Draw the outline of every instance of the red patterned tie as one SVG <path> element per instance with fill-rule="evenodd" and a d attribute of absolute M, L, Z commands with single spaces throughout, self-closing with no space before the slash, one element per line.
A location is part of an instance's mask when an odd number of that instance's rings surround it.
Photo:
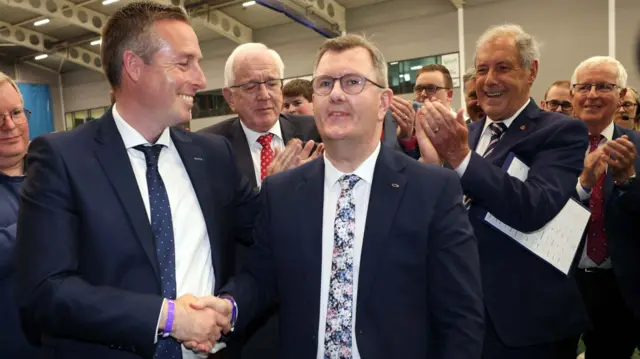
<path fill-rule="evenodd" d="M 587 256 L 598 265 L 602 264 L 607 259 L 607 241 L 605 229 L 604 204 L 604 190 L 606 171 L 598 178 L 597 182 L 593 188 L 589 203 L 591 214 L 587 229 Z M 596 150 L 603 136 L 601 135 L 589 135 L 590 148 L 589 152 Z"/>
<path fill-rule="evenodd" d="M 271 144 L 273 138 L 273 134 L 269 133 L 258 137 L 257 142 L 262 146 L 261 153 L 261 181 L 267 176 L 267 170 L 273 158 L 274 154 Z"/>

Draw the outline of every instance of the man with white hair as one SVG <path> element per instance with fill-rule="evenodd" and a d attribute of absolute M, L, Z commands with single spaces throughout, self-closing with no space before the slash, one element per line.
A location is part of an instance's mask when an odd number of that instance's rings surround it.
<path fill-rule="evenodd" d="M 241 171 L 248 176 L 254 188 L 259 189 L 264 178 L 268 175 L 291 167 L 300 162 L 297 158 L 307 159 L 312 148 L 311 143 L 302 154 L 303 146 L 307 145 L 309 140 L 320 141 L 319 136 L 312 116 L 282 114 L 284 65 L 277 52 L 260 43 L 249 43 L 238 46 L 231 54 L 225 65 L 223 95 L 231 108 L 239 116 L 200 130 L 200 132 L 219 134 L 229 139 L 236 153 Z M 288 143 L 290 151 L 283 151 Z"/>
<path fill-rule="evenodd" d="M 571 97 L 575 116 L 588 126 L 590 146 L 584 161 L 584 169 L 575 188 L 581 200 L 592 211 L 586 232 L 586 241 L 579 260 L 576 279 L 592 322 L 592 328 L 584 333 L 587 359 L 629 359 L 640 338 L 640 245 L 637 231 L 634 235 L 634 224 L 638 219 L 626 208 L 620 198 L 630 189 L 640 168 L 640 157 L 636 154 L 640 145 L 640 136 L 637 132 L 617 126 L 614 122 L 615 114 L 626 91 L 627 73 L 621 63 L 612 57 L 596 56 L 583 61 L 576 69 L 571 80 Z"/>
<path fill-rule="evenodd" d="M 223 95 L 231 108 L 238 116 L 198 131 L 225 136 L 231 143 L 241 171 L 249 180 L 256 191 L 260 188 L 263 180 L 267 176 L 295 166 L 310 158 L 315 158 L 322 150 L 317 150 L 310 155 L 315 143 L 321 141 L 312 116 L 282 114 L 284 65 L 277 52 L 260 43 L 249 43 L 238 46 L 228 58 L 225 66 Z M 264 317 L 260 318 L 238 338 L 233 341 L 242 347 L 242 359 L 265 358 L 279 358 L 276 348 L 278 328 L 275 313 L 276 308 L 272 308 Z M 250 243 L 236 245 L 237 270 L 244 260 L 246 250 Z"/>
<path fill-rule="evenodd" d="M 575 358 L 578 336 L 588 326 L 588 319 L 575 281 L 526 249 L 515 241 L 483 220 L 488 212 L 510 227 L 522 232 L 531 232 L 539 229 L 557 215 L 575 191 L 577 178 L 583 166 L 584 154 L 587 148 L 586 125 L 560 114 L 542 111 L 530 97 L 530 88 L 537 76 L 539 53 L 537 42 L 518 25 L 493 26 L 478 39 L 475 60 L 477 97 L 487 117 L 467 127 L 460 110 L 455 118 L 444 105 L 427 102 L 417 114 L 417 130 L 423 161 L 446 163 L 458 173 L 469 209 L 469 216 L 478 240 L 486 315 L 486 331 L 482 358 L 493 359 L 558 359 Z M 525 181 L 508 175 L 506 168 L 509 155 L 514 154 L 530 168 Z"/>

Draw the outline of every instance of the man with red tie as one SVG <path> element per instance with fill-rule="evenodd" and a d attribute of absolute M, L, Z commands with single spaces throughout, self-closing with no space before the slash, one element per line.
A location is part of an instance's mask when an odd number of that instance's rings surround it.
<path fill-rule="evenodd" d="M 576 189 L 581 201 L 590 209 L 591 215 L 586 230 L 586 241 L 578 263 L 576 279 L 592 323 L 592 329 L 585 333 L 586 357 L 590 359 L 626 359 L 630 357 L 640 337 L 640 262 L 640 241 L 633 234 L 634 219 L 621 203 L 621 196 L 630 189 L 640 165 L 640 157 L 636 155 L 640 144 L 640 135 L 636 132 L 619 127 L 613 121 L 615 113 L 625 93 L 627 74 L 621 63 L 610 57 L 595 56 L 584 61 L 576 68 L 571 81 L 572 103 L 576 117 L 588 126 L 590 144 Z"/>
<path fill-rule="evenodd" d="M 198 132 L 222 135 L 229 140 L 233 148 L 241 173 L 248 178 L 254 190 L 258 191 L 265 177 L 298 165 L 305 160 L 314 158 L 323 151 L 317 149 L 312 153 L 314 144 L 321 141 L 312 116 L 283 114 L 283 91 L 284 64 L 277 52 L 260 43 L 249 43 L 238 46 L 231 54 L 225 65 L 223 93 L 228 104 L 238 116 L 203 129 Z M 267 315 L 263 318 L 259 319 L 245 332 L 246 336 L 235 340 L 233 345 L 242 346 L 242 359 L 276 359 L 281 357 L 275 352 L 278 330 L 275 316 Z M 244 260 L 246 249 L 251 243 L 236 245 L 236 269 Z"/>

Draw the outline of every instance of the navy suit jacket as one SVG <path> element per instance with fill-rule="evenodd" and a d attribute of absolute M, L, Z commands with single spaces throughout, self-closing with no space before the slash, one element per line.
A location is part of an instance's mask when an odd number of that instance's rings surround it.
<path fill-rule="evenodd" d="M 476 240 L 461 203 L 462 194 L 455 172 L 437 167 L 427 166 L 382 145 L 374 172 L 360 264 L 355 337 L 362 358 L 480 358 L 484 324 Z M 268 177 L 261 188 L 262 207 L 256 226 L 255 244 L 251 247 L 243 272 L 220 292 L 232 295 L 237 301 L 239 316 L 236 326 L 240 330 L 271 303 L 280 302 L 281 359 L 315 358 L 317 351 L 321 279 L 323 201 L 324 195 L 324 160 L 318 159 L 299 167 Z"/>
<path fill-rule="evenodd" d="M 227 138 L 231 143 L 237 158 L 241 172 L 247 176 L 254 189 L 258 189 L 253 161 L 248 143 L 240 122 L 239 118 L 235 117 L 197 131 L 203 133 L 217 134 Z M 292 139 L 297 138 L 304 142 L 309 140 L 313 140 L 318 143 L 321 141 L 313 116 L 301 115 L 280 114 L 279 118 L 283 140 L 285 145 Z"/>
<path fill-rule="evenodd" d="M 530 232 L 539 229 L 556 216 L 575 191 L 578 176 L 581 172 L 588 143 L 587 130 L 584 123 L 557 113 L 541 111 L 532 98 L 528 105 L 512 123 L 490 155 L 485 159 L 475 151 L 485 124 L 486 118 L 471 124 L 469 128 L 469 144 L 473 151 L 467 168 L 461 179 L 462 188 L 472 201 L 469 216 L 478 240 L 486 309 L 499 337 L 506 346 L 515 347 L 534 345 L 565 339 L 579 334 L 588 327 L 588 318 L 580 294 L 574 281 L 520 245 L 512 239 L 481 220 L 487 210 L 511 227 L 523 232 Z M 513 152 L 530 168 L 526 181 L 511 177 L 502 167 L 508 155 Z"/>
<path fill-rule="evenodd" d="M 640 320 L 640 258 L 640 228 L 639 224 L 640 208 L 640 195 L 638 187 L 638 179 L 636 179 L 633 187 L 626 194 L 614 186 L 610 168 L 605 179 L 605 226 L 607 234 L 608 249 L 612 262 L 614 272 L 623 297 L 637 318 Z M 625 129 L 615 125 L 613 138 L 614 140 L 625 135 L 635 144 L 636 150 L 640 150 L 640 134 L 636 131 Z M 635 163 L 636 176 L 640 176 L 640 154 L 637 153 Z"/>
<path fill-rule="evenodd" d="M 17 251 L 17 270 L 22 322 L 30 341 L 42 343 L 41 358 L 97 358 L 101 359 L 152 358 L 155 348 L 153 341 L 162 300 L 154 242 L 150 224 L 125 147 L 110 110 L 102 118 L 84 125 L 72 131 L 45 135 L 34 140 L 30 145 L 28 174 L 23 189 L 18 228 Z M 214 294 L 233 272 L 235 237 L 250 238 L 258 206 L 257 199 L 248 182 L 240 173 L 229 143 L 223 137 L 194 134 L 172 127 L 171 137 L 184 163 L 202 210 L 209 236 L 215 277 Z"/>

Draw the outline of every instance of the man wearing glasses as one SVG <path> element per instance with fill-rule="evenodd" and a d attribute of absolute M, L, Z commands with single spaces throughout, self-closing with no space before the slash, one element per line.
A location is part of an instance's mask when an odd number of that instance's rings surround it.
<path fill-rule="evenodd" d="M 630 358 L 640 338 L 640 262 L 640 241 L 633 228 L 638 219 L 625 207 L 623 195 L 632 188 L 640 167 L 640 156 L 636 153 L 640 145 L 640 136 L 637 132 L 619 127 L 614 122 L 614 116 L 626 93 L 627 73 L 621 63 L 614 58 L 597 56 L 583 61 L 576 69 L 572 78 L 572 100 L 575 116 L 588 126 L 590 145 L 584 161 L 584 168 L 575 187 L 582 203 L 590 209 L 591 216 L 586 229 L 586 238 L 584 248 L 579 254 L 579 261 L 575 276 L 593 326 L 583 334 L 586 347 L 586 359 L 625 359 Z"/>
<path fill-rule="evenodd" d="M 615 123 L 619 126 L 628 129 L 640 131 L 640 96 L 637 91 L 631 87 L 627 87 L 625 96 L 623 98 L 620 106 L 615 115 Z"/>
<path fill-rule="evenodd" d="M 239 314 L 235 327 L 239 330 L 272 303 L 280 302 L 282 359 L 319 358 L 381 359 L 385 358 L 479 359 L 484 326 L 480 285 L 477 245 L 460 199 L 462 195 L 455 173 L 437 166 L 424 165 L 380 143 L 383 120 L 392 100 L 392 91 L 388 88 L 387 67 L 381 51 L 361 36 L 347 35 L 326 41 L 320 49 L 314 72 L 314 114 L 325 148 L 324 157 L 265 180 L 261 192 L 263 204 L 257 223 L 255 245 L 251 247 L 243 273 L 220 291 L 234 298 Z"/>
<path fill-rule="evenodd" d="M 238 46 L 229 57 L 225 65 L 223 95 L 233 111 L 239 116 L 198 131 L 224 136 L 231 142 L 240 170 L 250 181 L 254 190 L 258 191 L 265 177 L 296 166 L 310 159 L 317 157 L 321 152 L 322 144 L 314 152 L 313 147 L 320 139 L 312 116 L 282 114 L 284 65 L 277 52 L 260 43 L 249 43 Z M 274 306 L 265 316 L 256 320 L 251 327 L 243 332 L 244 336 L 235 340 L 242 348 L 242 359 L 276 359 L 280 358 L 273 343 L 277 342 L 278 329 Z M 238 269 L 244 260 L 247 247 L 252 243 L 236 244 L 236 262 Z"/>
<path fill-rule="evenodd" d="M 416 83 L 414 87 L 414 101 L 408 101 L 398 96 L 393 96 L 390 110 L 390 114 L 397 124 L 397 139 L 403 151 L 408 155 L 417 159 L 420 155 L 418 151 L 414 128 L 415 118 L 417 109 L 422 106 L 425 100 L 434 101 L 438 101 L 448 108 L 450 108 L 453 95 L 453 82 L 449 71 L 445 66 L 438 64 L 431 64 L 422 67 L 417 73 Z M 388 114 L 385 120 L 385 126 L 389 125 Z M 455 111 L 451 110 L 454 115 Z"/>
<path fill-rule="evenodd" d="M 572 116 L 573 107 L 571 102 L 570 91 L 570 82 L 565 80 L 555 81 L 545 92 L 544 99 L 540 104 L 541 108 L 546 111 L 558 112 L 568 116 Z"/>
<path fill-rule="evenodd" d="M 0 302 L 2 306 L 0 310 L 0 317 L 4 320 L 3 328 L 0 332 L 0 358 L 36 358 L 37 350 L 28 344 L 22 332 L 18 316 L 18 305 L 16 299 L 15 282 L 13 261 L 17 227 L 20 189 L 24 180 L 24 161 L 29 141 L 28 115 L 29 111 L 25 109 L 21 94 L 15 82 L 5 74 L 0 71 Z"/>

